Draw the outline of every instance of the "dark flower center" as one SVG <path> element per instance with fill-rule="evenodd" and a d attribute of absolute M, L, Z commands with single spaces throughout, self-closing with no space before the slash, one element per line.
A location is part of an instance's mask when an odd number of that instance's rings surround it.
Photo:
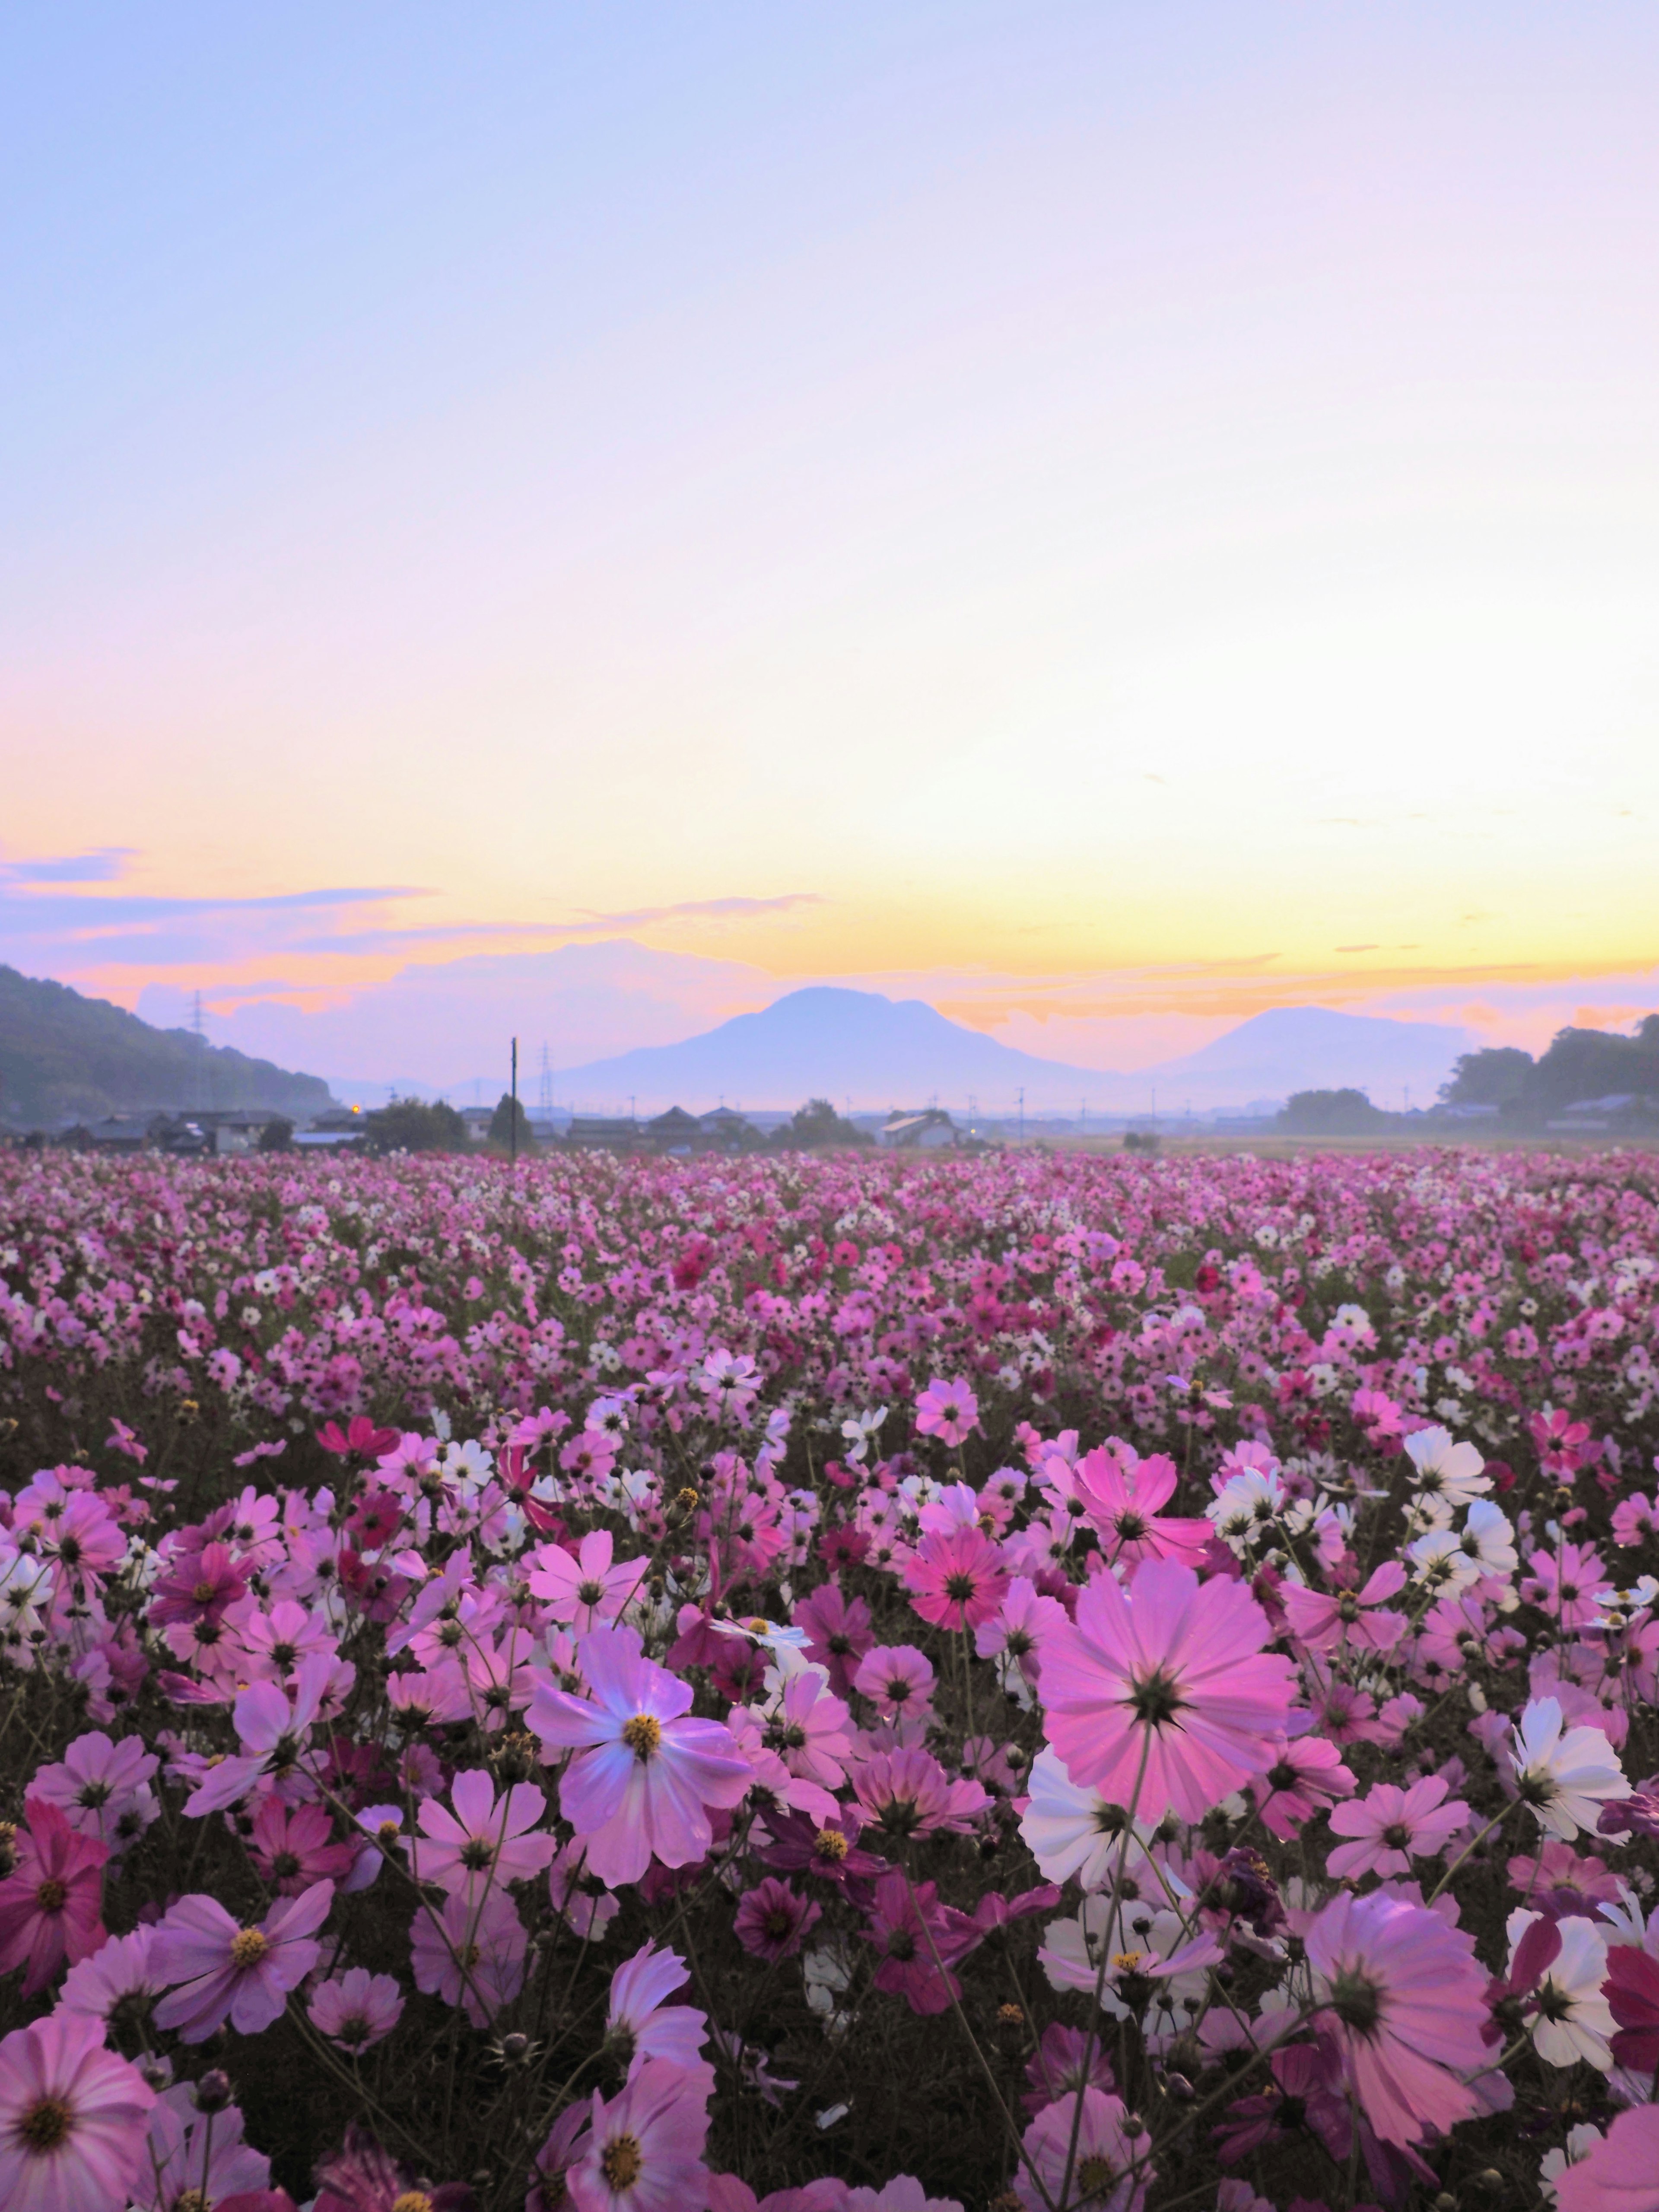
<path fill-rule="evenodd" d="M 1161 1669 L 1134 1682 L 1127 1701 L 1138 1723 L 1158 1729 L 1172 1721 L 1186 1703 L 1169 1674 Z"/>

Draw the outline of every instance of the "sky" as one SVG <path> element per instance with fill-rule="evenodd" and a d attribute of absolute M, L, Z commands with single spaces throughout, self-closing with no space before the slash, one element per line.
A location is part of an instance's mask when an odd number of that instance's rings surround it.
<path fill-rule="evenodd" d="M 201 990 L 211 1034 L 315 1035 L 418 982 L 427 1009 L 484 997 L 567 1062 L 688 1031 L 818 980 L 920 996 L 1007 1042 L 1091 1067 L 1148 1066 L 1273 1005 L 1316 1004 L 1443 1022 L 1537 1049 L 1564 1021 L 1621 1027 L 1659 1003 L 1659 15 L 1638 5 L 1014 4 L 311 6 L 19 4 L 0 34 L 0 959 L 170 1019 Z M 630 945 L 639 1000 L 538 999 L 562 950 Z"/>

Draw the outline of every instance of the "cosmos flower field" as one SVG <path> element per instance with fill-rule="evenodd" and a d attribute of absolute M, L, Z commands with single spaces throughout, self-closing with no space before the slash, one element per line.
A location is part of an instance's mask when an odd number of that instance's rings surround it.
<path fill-rule="evenodd" d="M 1659 2208 L 1659 1170 L 1643 1155 L 1096 1158 L 1027 1151 L 959 1159 L 240 1161 L 193 1164 L 0 1153 L 0 2203 L 10 2212 L 749 2212 L 1468 2207 Z"/>

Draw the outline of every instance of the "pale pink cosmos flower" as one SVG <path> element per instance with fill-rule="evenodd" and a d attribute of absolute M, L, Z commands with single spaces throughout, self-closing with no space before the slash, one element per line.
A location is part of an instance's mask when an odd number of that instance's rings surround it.
<path fill-rule="evenodd" d="M 509 1899 L 492 1889 L 476 1905 L 452 1893 L 438 1910 L 422 1909 L 411 1929 L 411 1961 L 417 1989 L 439 1995 L 451 2006 L 464 2002 L 473 2026 L 480 2030 L 517 1996 L 523 1984 L 526 1940 L 524 1928 Z"/>
<path fill-rule="evenodd" d="M 1005 1687 L 1009 1686 L 1015 1668 L 1027 1685 L 1035 1686 L 1040 1679 L 1042 1650 L 1048 1638 L 1067 1621 L 1065 1607 L 1057 1599 L 1039 1594 L 1034 1580 L 1024 1575 L 1013 1577 L 996 1613 L 976 1628 L 975 1650 L 980 1658 L 1002 1658 L 1001 1677 Z"/>
<path fill-rule="evenodd" d="M 29 1785 L 29 1795 L 61 1808 L 72 1829 L 116 1850 L 132 1831 L 123 1827 L 131 1816 L 147 1827 L 160 1810 L 148 1786 L 158 1770 L 159 1759 L 137 1736 L 128 1736 L 115 1741 L 100 1730 L 80 1735 L 67 1747 L 61 1762 L 38 1768 Z"/>
<path fill-rule="evenodd" d="M 929 1710 L 936 1676 L 931 1662 L 917 1647 L 902 1645 L 894 1647 L 877 1646 L 866 1650 L 854 1673 L 854 1688 L 873 1701 L 884 1717 L 890 1719 Z"/>
<path fill-rule="evenodd" d="M 422 1803 L 417 1817 L 420 1835 L 410 1841 L 410 1867 L 417 1881 L 434 1882 L 473 1903 L 494 1885 L 532 1878 L 549 1866 L 558 1847 L 555 1837 L 535 1830 L 549 1809 L 541 1789 L 529 1782 L 514 1784 L 497 1799 L 494 1781 L 487 1771 L 473 1768 L 455 1776 L 450 1793 L 453 1813 L 429 1797 Z"/>
<path fill-rule="evenodd" d="M 777 1752 L 792 1774 L 812 1781 L 829 1792 L 840 1789 L 845 1781 L 844 1762 L 852 1755 L 847 1705 L 827 1690 L 821 1674 L 809 1666 L 785 1678 L 781 1692 L 769 1705 L 740 1709 L 731 1717 L 734 1729 L 740 1717 L 757 1729 L 763 1747 Z"/>
<path fill-rule="evenodd" d="M 590 1701 L 538 1684 L 532 1700 L 528 1723 L 545 1747 L 578 1750 L 560 1779 L 561 1811 L 586 1844 L 592 1870 L 610 1886 L 640 1880 L 654 1856 L 666 1867 L 690 1864 L 707 1853 L 713 1836 L 708 1808 L 736 1806 L 752 1785 L 753 1769 L 724 1723 L 687 1717 L 693 1696 L 690 1686 L 642 1656 L 640 1638 L 631 1628 L 607 1627 L 593 1630 L 578 1644 L 579 1662 L 592 1693 Z"/>
<path fill-rule="evenodd" d="M 1093 2087 L 1083 2088 L 1079 2114 L 1074 2092 L 1046 2106 L 1030 2124 L 1023 2142 L 1030 2169 L 1023 2163 L 1016 2171 L 1012 2187 L 1027 2212 L 1047 2212 L 1060 2203 L 1069 2165 L 1072 2187 L 1066 2202 L 1101 2212 L 1139 2212 L 1155 2175 L 1145 2154 L 1150 2138 L 1126 2132 L 1127 2112 L 1121 2099 Z"/>
<path fill-rule="evenodd" d="M 213 1767 L 185 1805 L 185 1813 L 192 1819 L 229 1808 L 251 1792 L 257 1780 L 267 1776 L 281 1781 L 306 1765 L 311 1729 L 328 1703 L 340 1692 L 335 1662 L 321 1653 L 301 1662 L 292 1704 L 282 1688 L 270 1680 L 257 1680 L 240 1692 L 234 1705 L 234 1721 L 244 1753 L 226 1759 Z M 353 1669 L 344 1669 L 348 1686 Z"/>
<path fill-rule="evenodd" d="M 1409 1875 L 1412 1856 L 1436 1856 L 1468 1823 L 1468 1808 L 1459 1799 L 1446 1802 L 1449 1786 L 1443 1776 L 1424 1777 L 1406 1790 L 1387 1784 L 1376 1784 L 1363 1800 L 1333 1807 L 1329 1824 L 1333 1833 L 1355 1839 L 1333 1849 L 1327 1862 L 1329 1874 L 1346 1881 L 1370 1871 L 1382 1877 Z"/>
<path fill-rule="evenodd" d="M 1125 1441 L 1115 1437 L 1086 1455 L 1076 1466 L 1077 1492 L 1091 1524 L 1100 1536 L 1107 1562 L 1133 1567 L 1149 1559 L 1175 1558 L 1190 1564 L 1204 1551 L 1212 1532 L 1208 1519 L 1161 1516 L 1160 1511 L 1177 1486 L 1178 1474 L 1173 1460 L 1161 1452 L 1142 1460 Z"/>
<path fill-rule="evenodd" d="M 1618 2113 L 1603 2141 L 1591 2148 L 1582 2161 L 1569 2166 L 1556 2179 L 1556 2203 L 1559 2212 L 1659 2212 L 1659 2105 L 1647 2104 Z"/>
<path fill-rule="evenodd" d="M 619 1901 L 586 1867 L 586 1848 L 582 1844 L 573 1839 L 557 1853 L 549 1869 L 550 1900 L 572 1931 L 583 1942 L 600 1941 L 619 1910 Z"/>
<path fill-rule="evenodd" d="M 978 1404 L 975 1395 L 963 1381 L 950 1383 L 934 1380 L 916 1400 L 915 1428 L 920 1435 L 935 1437 L 951 1449 L 963 1443 L 977 1425 Z"/>
<path fill-rule="evenodd" d="M 143 2164 L 148 2118 L 156 2098 L 135 2066 L 105 2049 L 102 2021 L 89 2014 L 59 2012 L 8 2035 L 0 2044 L 0 2201 L 9 2212 L 100 2212 L 125 2204 Z"/>
<path fill-rule="evenodd" d="M 244 2140 L 244 2115 L 234 2103 L 208 2116 L 194 2102 L 194 2084 L 179 2083 L 161 2092 L 150 2114 L 147 2152 L 131 2202 L 144 2212 L 189 2212 L 195 2206 L 214 2207 L 268 2187 L 270 2160 Z"/>
<path fill-rule="evenodd" d="M 1316 2023 L 1332 2036 L 1364 2117 L 1382 2142 L 1415 2143 L 1430 2127 L 1443 2134 L 1480 2109 L 1478 2096 L 1459 2076 L 1477 2075 L 1491 2064 L 1482 2040 L 1486 1977 L 1473 1956 L 1473 1940 L 1431 1911 L 1378 1891 L 1363 1898 L 1342 1891 L 1315 1917 L 1304 1939 L 1318 2010 Z"/>
<path fill-rule="evenodd" d="M 355 1966 L 342 1975 L 322 1983 L 313 1992 L 307 2015 L 321 2033 L 355 2053 L 368 2049 L 392 2032 L 401 2015 L 404 2000 L 395 1978 Z"/>
<path fill-rule="evenodd" d="M 690 1976 L 684 1958 L 672 1951 L 658 1951 L 649 1941 L 633 1957 L 617 1968 L 612 1977 L 606 2021 L 606 2044 L 627 2062 L 630 2080 L 648 2061 L 666 2060 L 689 2074 L 706 2066 L 702 2053 L 708 2030 L 708 2014 L 696 2007 L 667 2005 L 664 2000 L 686 1984 Z"/>
<path fill-rule="evenodd" d="M 1263 1763 L 1276 1735 L 1282 1735 L 1294 1680 L 1291 1661 L 1261 1650 L 1271 1633 L 1266 1616 L 1243 1583 L 1217 1577 L 1201 1584 L 1193 1569 L 1171 1561 L 1149 1560 L 1139 1569 L 1131 1594 L 1108 1574 L 1097 1575 L 1079 1597 L 1076 1622 L 1057 1630 L 1044 1647 L 1043 1679 L 1047 1732 L 1074 1783 L 1094 1785 L 1153 1821 L 1172 1809 L 1183 1820 L 1197 1820 Z"/>
<path fill-rule="evenodd" d="M 617 1562 L 613 1561 L 614 1540 L 611 1531 L 599 1528 L 582 1538 L 576 1557 L 556 1544 L 544 1545 L 536 1553 L 527 1582 L 532 1593 L 544 1602 L 554 1620 L 569 1624 L 574 1633 L 581 1635 L 598 1626 L 615 1620 L 635 1595 L 648 1570 L 648 1558 L 643 1555 Z"/>
<path fill-rule="evenodd" d="M 914 1747 L 878 1754 L 860 1761 L 853 1776 L 855 1795 L 869 1821 L 894 1839 L 944 1832 L 967 1833 L 974 1819 L 991 1803 L 990 1796 L 979 1784 L 965 1778 L 952 1780 L 927 1751 Z"/>
<path fill-rule="evenodd" d="M 112 1937 L 70 1971 L 58 1994 L 58 2010 L 82 2014 L 106 2022 L 119 2004 L 131 1998 L 149 2003 L 167 1986 L 153 1967 L 152 1956 L 158 1932 L 155 1926 L 142 1924 L 127 1936 Z"/>
<path fill-rule="evenodd" d="M 702 2201 L 708 2171 L 702 2156 L 708 2125 L 702 2079 L 664 2059 L 648 2061 L 610 2103 L 595 2092 L 585 2155 L 566 2172 L 565 2185 L 576 2212 L 683 2212 Z"/>
<path fill-rule="evenodd" d="M 216 1900 L 204 1894 L 190 1895 L 173 1906 L 160 1926 L 150 1965 L 164 1983 L 179 1985 L 155 2009 L 157 2026 L 177 2029 L 185 2043 L 200 2043 L 228 2021 L 239 2034 L 261 2033 L 283 2014 L 288 1992 L 297 1986 L 319 1962 L 320 1946 L 313 1938 L 331 1910 L 335 1886 L 325 1881 L 277 1905 L 260 1924 L 241 1928 Z"/>

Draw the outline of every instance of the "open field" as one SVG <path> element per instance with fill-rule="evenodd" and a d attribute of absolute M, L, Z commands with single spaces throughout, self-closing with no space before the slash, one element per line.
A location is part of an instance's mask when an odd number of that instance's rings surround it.
<path fill-rule="evenodd" d="M 1087 1142 L 976 1156 L 765 1158 L 167 1161 L 0 1154 L 0 1786 L 9 1875 L 0 1886 L 0 2202 L 275 2212 L 324 2188 L 319 2212 L 738 2208 L 1071 2207 L 1530 2205 L 1572 2153 L 1566 2212 L 1650 2130 L 1659 2014 L 1658 1782 L 1659 1168 L 1648 1152 L 1250 1141 L 1127 1155 Z"/>

